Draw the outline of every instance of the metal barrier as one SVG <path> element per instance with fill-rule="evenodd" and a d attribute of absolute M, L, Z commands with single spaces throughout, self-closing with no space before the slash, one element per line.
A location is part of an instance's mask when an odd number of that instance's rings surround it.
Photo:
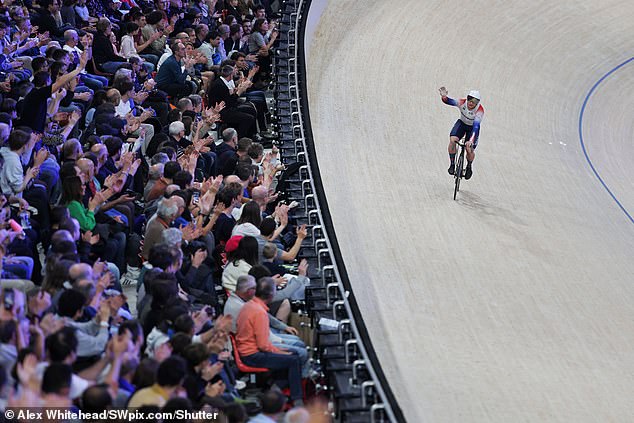
<path fill-rule="evenodd" d="M 307 140 L 312 141 L 312 133 L 306 130 L 306 123 L 309 123 L 309 116 L 303 116 L 302 103 L 307 107 L 303 50 L 305 21 L 312 0 L 291 0 L 283 3 L 282 9 L 290 5 L 295 8 L 290 14 L 290 27 L 287 31 L 288 39 L 288 52 L 293 55 L 284 59 L 288 77 L 288 91 L 282 92 L 289 95 L 290 119 L 289 134 L 297 161 L 303 164 L 299 171 L 299 182 L 305 207 L 305 216 L 312 227 L 312 247 L 315 251 L 318 264 L 319 279 L 326 294 L 326 308 L 332 308 L 333 319 L 340 321 L 337 333 L 339 342 L 344 344 L 345 363 L 352 366 L 353 376 L 350 380 L 350 386 L 360 387 L 362 408 L 369 411 L 369 420 L 373 422 L 377 421 L 402 422 L 404 418 L 380 368 L 377 357 L 372 348 L 367 333 L 361 333 L 359 324 L 363 324 L 356 302 L 351 302 L 351 287 L 346 288 L 342 282 L 342 274 L 337 263 L 342 258 L 336 256 L 331 240 L 334 236 L 333 228 L 325 223 L 318 193 L 323 193 L 315 183 L 315 175 L 319 178 L 318 169 L 314 170 L 308 153 L 310 149 Z M 358 381 L 358 373 L 361 368 L 365 369 L 369 375 L 370 380 Z M 353 360 L 351 356 L 353 351 L 358 358 Z M 344 328 L 348 338 L 344 340 Z M 338 315 L 344 315 L 339 320 Z M 372 349 L 372 355 L 367 351 Z"/>

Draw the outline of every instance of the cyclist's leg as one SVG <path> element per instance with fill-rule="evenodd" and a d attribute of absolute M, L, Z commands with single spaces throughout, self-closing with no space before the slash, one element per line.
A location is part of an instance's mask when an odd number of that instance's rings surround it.
<path fill-rule="evenodd" d="M 475 158 L 475 150 L 476 146 L 470 146 L 472 147 L 466 149 L 466 153 L 467 163 L 465 173 L 465 179 L 470 179 L 473 174 L 472 165 L 473 162 Z M 470 137 L 471 135 L 470 130 L 466 137 Z M 474 143 L 477 143 L 477 136 L 474 140 Z"/>
<path fill-rule="evenodd" d="M 467 164 L 469 167 L 474 160 L 475 158 L 475 148 L 471 147 L 472 148 L 467 148 L 466 151 Z"/>
<path fill-rule="evenodd" d="M 450 135 L 450 139 L 448 147 L 448 151 L 450 160 L 450 164 L 449 173 L 453 175 L 453 169 L 455 162 L 455 157 L 457 153 L 457 144 L 460 139 L 465 135 L 465 126 L 461 120 L 457 120 L 452 129 Z"/>

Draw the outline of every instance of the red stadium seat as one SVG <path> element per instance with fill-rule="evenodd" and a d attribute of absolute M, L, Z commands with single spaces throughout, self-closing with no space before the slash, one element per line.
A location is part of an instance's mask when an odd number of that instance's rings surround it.
<path fill-rule="evenodd" d="M 240 372 L 245 373 L 260 373 L 269 372 L 269 369 L 265 368 L 252 367 L 245 364 L 242 361 L 237 348 L 237 345 L 234 334 L 230 334 L 230 338 L 232 346 L 234 359 L 237 367 Z"/>

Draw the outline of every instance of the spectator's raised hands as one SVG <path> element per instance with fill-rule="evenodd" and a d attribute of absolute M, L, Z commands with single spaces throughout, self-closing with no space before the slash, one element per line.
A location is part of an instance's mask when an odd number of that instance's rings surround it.
<path fill-rule="evenodd" d="M 124 128 L 124 134 L 128 134 L 132 133 L 136 131 L 140 128 L 141 122 L 138 118 L 134 117 L 133 118 L 127 119 L 127 122 Z"/>
<path fill-rule="evenodd" d="M 38 167 L 42 165 L 44 162 L 49 156 L 49 152 L 46 148 L 42 148 L 35 154 L 34 161 L 34 167 Z"/>
<path fill-rule="evenodd" d="M 105 291 L 110 286 L 113 281 L 113 277 L 111 273 L 109 272 L 104 272 L 98 279 L 96 283 L 96 291 L 97 291 L 101 293 Z"/>
<path fill-rule="evenodd" d="M 75 110 L 76 111 L 73 111 L 69 117 L 68 124 L 72 126 L 73 126 L 79 121 L 81 117 L 81 113 L 79 111 Z M 82 99 L 87 98 L 87 99 L 83 101 L 88 101 L 92 98 L 91 97 L 90 93 L 81 93 L 82 97 L 83 95 Z M 88 94 L 88 96 L 83 96 L 85 94 Z"/>
<path fill-rule="evenodd" d="M 99 305 L 99 308 L 96 316 L 99 323 L 104 322 L 108 323 L 110 318 L 111 314 L 110 306 L 106 300 Z"/>
<path fill-rule="evenodd" d="M 448 92 L 447 90 L 444 86 L 439 88 L 439 94 L 442 96 L 440 97 L 444 97 L 448 96 Z"/>
<path fill-rule="evenodd" d="M 217 362 L 213 364 L 207 361 L 203 364 L 203 368 L 201 370 L 201 378 L 206 381 L 210 381 L 221 372 L 224 366 L 223 362 Z"/>
<path fill-rule="evenodd" d="M 260 66 L 256 65 L 248 72 L 248 79 L 252 80 L 251 79 L 259 72 L 259 67 Z"/>
<path fill-rule="evenodd" d="M 129 169 L 128 173 L 131 175 L 135 175 L 137 171 L 141 164 L 141 159 L 135 159 L 137 160 L 133 161 L 129 168 Z"/>
<path fill-rule="evenodd" d="M 281 275 L 277 274 L 273 276 L 272 277 L 277 287 L 281 287 L 282 288 L 286 286 L 287 282 L 286 278 L 285 278 Z"/>
<path fill-rule="evenodd" d="M 43 332 L 46 337 L 58 331 L 64 327 L 64 319 L 58 319 L 53 313 L 48 313 L 40 320 L 39 325 Z"/>
<path fill-rule="evenodd" d="M 40 170 L 39 166 L 35 166 L 27 170 L 26 177 L 30 180 L 36 178 L 38 175 Z"/>
<path fill-rule="evenodd" d="M 138 104 L 142 104 L 149 97 L 149 93 L 146 91 L 139 91 L 141 92 L 137 92 L 134 97 L 134 102 Z"/>
<path fill-rule="evenodd" d="M 189 224 L 184 226 L 179 227 L 182 233 L 182 239 L 186 241 L 190 241 L 196 239 L 200 234 L 193 224 Z"/>
<path fill-rule="evenodd" d="M 20 362 L 16 363 L 16 372 L 20 383 L 24 388 L 33 390 L 34 391 L 38 391 L 39 385 L 39 381 L 37 375 L 37 368 L 38 360 L 36 354 L 28 354 L 20 364 Z"/>
<path fill-rule="evenodd" d="M 305 224 L 297 228 L 297 237 L 303 239 L 307 238 L 308 232 Z"/>
<path fill-rule="evenodd" d="M 104 194 L 100 191 L 99 191 L 89 200 L 88 205 L 88 209 L 92 211 L 93 211 L 100 205 L 105 202 Z"/>
<path fill-rule="evenodd" d="M 75 95 L 75 99 L 82 101 L 87 102 L 91 100 L 92 96 L 89 92 L 84 92 L 82 93 L 78 93 Z"/>
<path fill-rule="evenodd" d="M 224 332 L 229 333 L 232 327 L 232 316 L 230 315 L 220 315 L 214 322 L 214 328 L 215 330 Z"/>
<path fill-rule="evenodd" d="M 200 249 L 195 252 L 192 256 L 191 261 L 191 266 L 195 268 L 199 268 L 207 257 L 207 251 L 203 249 Z"/>
<path fill-rule="evenodd" d="M 81 235 L 82 240 L 90 245 L 94 245 L 98 243 L 100 239 L 100 235 L 98 234 L 94 234 L 90 231 L 86 231 Z"/>
<path fill-rule="evenodd" d="M 209 383 L 206 385 L 205 390 L 205 395 L 209 396 L 210 397 L 214 397 L 222 395 L 225 391 L 225 385 L 223 381 L 219 379 L 219 381 L 213 384 Z"/>
<path fill-rule="evenodd" d="M 97 259 L 94 263 L 92 267 L 93 275 L 98 276 L 102 275 L 106 269 L 106 264 L 103 260 Z"/>
<path fill-rule="evenodd" d="M 84 50 L 80 56 L 80 59 L 79 66 L 82 70 L 83 69 L 86 67 L 89 57 L 87 50 Z"/>
<path fill-rule="evenodd" d="M 11 81 L 9 80 L 5 80 L 5 81 L 0 83 L 0 91 L 5 92 L 10 92 L 11 90 Z"/>
<path fill-rule="evenodd" d="M 118 334 L 115 336 L 113 336 L 110 342 L 109 349 L 114 356 L 121 356 L 131 348 L 131 337 L 130 333 L 127 329 L 123 334 Z"/>
<path fill-rule="evenodd" d="M 145 81 L 143 85 L 144 89 L 148 90 L 149 91 L 153 90 L 156 84 L 156 83 L 153 79 L 149 79 Z"/>
<path fill-rule="evenodd" d="M 240 95 L 242 94 L 253 85 L 252 81 L 246 79 L 242 81 L 241 81 L 237 88 L 236 89 L 237 94 Z"/>

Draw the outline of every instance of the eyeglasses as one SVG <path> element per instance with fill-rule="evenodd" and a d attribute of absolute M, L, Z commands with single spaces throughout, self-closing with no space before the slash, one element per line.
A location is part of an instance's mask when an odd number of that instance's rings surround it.
<path fill-rule="evenodd" d="M 479 102 L 479 99 L 475 98 L 476 97 L 467 96 L 467 101 L 471 101 L 476 103 Z"/>

